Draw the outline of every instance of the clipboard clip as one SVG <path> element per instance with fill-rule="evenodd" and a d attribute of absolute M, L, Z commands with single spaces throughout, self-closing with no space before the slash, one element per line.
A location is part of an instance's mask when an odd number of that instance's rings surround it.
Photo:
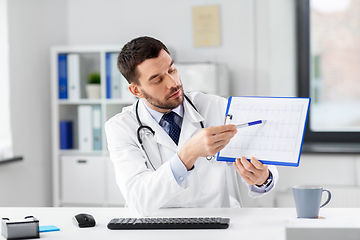
<path fill-rule="evenodd" d="M 225 117 L 224 121 L 224 125 L 226 125 L 230 124 L 231 120 L 232 120 L 233 116 L 232 114 L 226 114 Z"/>
<path fill-rule="evenodd" d="M 233 115 L 231 114 L 226 114 L 225 117 L 224 121 L 224 125 L 226 125 L 230 123 L 233 117 Z M 216 162 L 216 158 L 215 155 L 213 156 L 208 156 L 205 158 L 209 161 L 208 162 L 212 163 Z"/>

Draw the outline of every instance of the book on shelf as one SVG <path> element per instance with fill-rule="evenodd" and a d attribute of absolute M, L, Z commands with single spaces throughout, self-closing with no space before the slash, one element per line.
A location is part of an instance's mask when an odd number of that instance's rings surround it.
<path fill-rule="evenodd" d="M 132 100 L 136 98 L 129 92 L 128 88 L 128 83 L 127 81 L 119 71 L 117 67 L 117 63 L 118 53 L 106 53 L 106 98 L 109 99 L 123 99 Z"/>
<path fill-rule="evenodd" d="M 59 54 L 58 57 L 58 83 L 59 99 L 67 99 L 68 97 L 68 93 L 67 70 L 67 54 Z"/>
<path fill-rule="evenodd" d="M 92 106 L 90 105 L 79 105 L 78 108 L 78 146 L 80 151 L 92 151 L 93 149 L 93 136 L 92 115 Z"/>
<path fill-rule="evenodd" d="M 122 84 L 120 85 L 121 89 L 120 91 L 121 97 L 122 99 L 127 100 L 134 100 L 137 98 L 129 91 L 128 86 L 129 85 L 126 79 L 121 75 L 122 80 L 121 81 Z"/>
<path fill-rule="evenodd" d="M 67 69 L 68 89 L 68 98 L 73 100 L 77 100 L 80 99 L 80 77 L 81 79 L 80 72 L 80 55 L 75 53 L 71 53 L 73 54 L 67 54 Z"/>
<path fill-rule="evenodd" d="M 106 95 L 108 99 L 118 99 L 122 96 L 120 96 L 121 74 L 117 68 L 117 59 L 118 53 L 106 53 Z"/>
<path fill-rule="evenodd" d="M 61 121 L 60 122 L 60 149 L 73 149 L 73 121 L 63 120 Z"/>
<path fill-rule="evenodd" d="M 78 139 L 79 151 L 83 151 L 102 150 L 102 126 L 101 121 L 102 123 L 101 105 L 79 105 L 78 108 Z"/>
<path fill-rule="evenodd" d="M 92 108 L 92 117 L 93 135 L 93 150 L 102 150 L 102 134 L 101 113 L 101 109 L 100 105 L 93 105 Z"/>
<path fill-rule="evenodd" d="M 59 89 L 59 99 L 69 99 L 76 100 L 80 99 L 81 93 L 81 76 L 80 55 L 73 53 L 71 54 L 58 54 L 58 67 Z"/>

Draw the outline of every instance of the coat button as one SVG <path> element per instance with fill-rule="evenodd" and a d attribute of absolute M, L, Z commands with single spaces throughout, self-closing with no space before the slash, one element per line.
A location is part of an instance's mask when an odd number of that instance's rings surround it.
<path fill-rule="evenodd" d="M 181 175 L 179 178 L 182 182 L 184 179 Z"/>

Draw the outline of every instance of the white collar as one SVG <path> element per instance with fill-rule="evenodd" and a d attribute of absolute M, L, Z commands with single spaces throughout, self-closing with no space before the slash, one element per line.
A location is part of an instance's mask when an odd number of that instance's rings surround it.
<path fill-rule="evenodd" d="M 161 119 L 164 114 L 164 113 L 159 112 L 150 108 L 145 102 L 144 100 L 142 101 L 145 107 L 148 111 L 154 120 L 158 123 L 159 123 Z M 172 111 L 179 115 L 182 119 L 184 116 L 184 109 L 183 104 L 180 104 L 179 106 L 171 110 Z"/>

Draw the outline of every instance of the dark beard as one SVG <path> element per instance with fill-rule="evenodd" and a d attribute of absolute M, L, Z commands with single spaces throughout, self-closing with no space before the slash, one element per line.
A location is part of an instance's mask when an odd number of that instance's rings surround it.
<path fill-rule="evenodd" d="M 142 91 L 142 93 L 145 99 L 152 105 L 160 109 L 173 109 L 183 103 L 184 96 L 183 87 L 182 85 L 177 87 L 172 88 L 172 90 L 165 98 L 165 100 L 161 101 L 155 99 L 149 95 L 144 91 Z M 178 101 L 174 102 L 170 102 L 166 103 L 166 100 L 168 100 L 172 94 L 173 95 L 177 90 L 181 89 L 181 95 L 177 98 L 179 98 Z"/>

